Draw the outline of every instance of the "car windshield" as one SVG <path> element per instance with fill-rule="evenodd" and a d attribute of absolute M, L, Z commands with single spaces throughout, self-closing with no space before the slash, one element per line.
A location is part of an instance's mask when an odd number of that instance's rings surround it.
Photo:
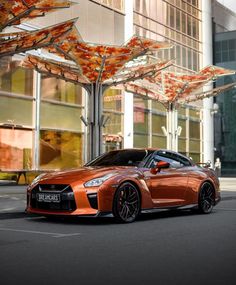
<path fill-rule="evenodd" d="M 118 150 L 116 151 L 112 151 L 104 154 L 87 163 L 85 166 L 136 166 L 138 167 L 143 164 L 142 162 L 148 157 L 151 152 L 152 151 L 144 150 Z"/>

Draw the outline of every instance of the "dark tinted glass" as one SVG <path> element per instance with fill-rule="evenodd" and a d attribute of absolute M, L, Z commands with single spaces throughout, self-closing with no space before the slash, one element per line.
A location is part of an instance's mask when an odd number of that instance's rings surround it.
<path fill-rule="evenodd" d="M 112 151 L 102 155 L 93 160 L 85 165 L 86 166 L 139 166 L 139 165 L 149 154 L 150 153 L 146 150 L 123 150 L 119 151 Z"/>

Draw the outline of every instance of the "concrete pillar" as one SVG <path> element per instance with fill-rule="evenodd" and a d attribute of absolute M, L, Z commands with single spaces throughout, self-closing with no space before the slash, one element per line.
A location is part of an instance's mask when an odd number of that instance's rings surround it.
<path fill-rule="evenodd" d="M 34 115 L 33 117 L 35 121 L 34 122 L 35 127 L 34 140 L 34 152 L 33 165 L 33 169 L 37 170 L 40 169 L 40 111 L 41 91 L 41 74 L 36 71 L 34 71 L 33 80 L 33 88 L 34 96 L 35 100 L 33 106 L 33 111 Z"/>
<path fill-rule="evenodd" d="M 167 149 L 175 151 L 178 151 L 178 113 L 176 109 L 175 108 L 171 108 L 167 110 Z"/>
<path fill-rule="evenodd" d="M 89 131 L 90 139 L 89 143 L 90 151 L 89 150 L 90 159 L 93 159 L 102 154 L 103 147 L 102 142 L 102 135 L 103 119 L 104 119 L 102 115 L 103 107 L 103 96 L 104 90 L 102 85 L 100 84 L 93 83 L 92 85 L 91 83 L 91 88 L 89 94 L 89 108 L 90 106 L 89 115 Z"/>
<path fill-rule="evenodd" d="M 133 99 L 134 97 L 132 93 L 130 93 L 124 92 L 124 148 L 132 148 L 133 146 L 133 124 L 134 120 L 133 115 Z M 129 0 L 125 0 L 125 41 L 129 40 L 133 35 L 133 1 Z"/>
<path fill-rule="evenodd" d="M 212 165 L 214 162 L 214 133 L 213 116 L 211 113 L 213 106 L 213 98 L 207 98 L 203 100 L 203 158 L 204 162 L 211 161 Z M 212 34 L 212 6 L 211 0 L 202 0 L 202 35 L 203 49 L 202 64 L 202 68 L 213 63 L 213 57 Z M 204 92 L 212 88 L 212 86 L 204 87 Z"/>

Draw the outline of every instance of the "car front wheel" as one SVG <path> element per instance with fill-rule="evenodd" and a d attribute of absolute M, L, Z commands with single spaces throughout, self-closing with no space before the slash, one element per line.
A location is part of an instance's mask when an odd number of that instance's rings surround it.
<path fill-rule="evenodd" d="M 117 190 L 114 197 L 113 206 L 113 214 L 117 221 L 125 223 L 129 223 L 135 221 L 140 212 L 140 197 L 138 189 L 131 183 L 127 182 L 126 182 L 122 184 L 121 184 Z"/>

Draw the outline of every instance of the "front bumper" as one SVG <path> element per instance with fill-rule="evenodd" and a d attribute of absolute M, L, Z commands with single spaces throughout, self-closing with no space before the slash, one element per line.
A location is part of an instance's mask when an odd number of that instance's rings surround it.
<path fill-rule="evenodd" d="M 77 209 L 73 211 L 56 211 L 50 210 L 36 209 L 31 207 L 27 207 L 26 210 L 27 213 L 42 215 L 48 216 L 52 215 L 59 216 L 98 216 L 100 212 L 97 210 L 89 208 Z"/>
<path fill-rule="evenodd" d="M 29 213 L 44 215 L 72 216 L 82 216 L 86 215 L 91 216 L 95 216 L 99 213 L 98 208 L 97 193 L 87 192 L 84 188 L 67 184 L 37 184 L 32 189 L 28 189 L 27 194 L 27 205 L 26 212 Z M 51 198 L 57 197 L 56 201 Z"/>

